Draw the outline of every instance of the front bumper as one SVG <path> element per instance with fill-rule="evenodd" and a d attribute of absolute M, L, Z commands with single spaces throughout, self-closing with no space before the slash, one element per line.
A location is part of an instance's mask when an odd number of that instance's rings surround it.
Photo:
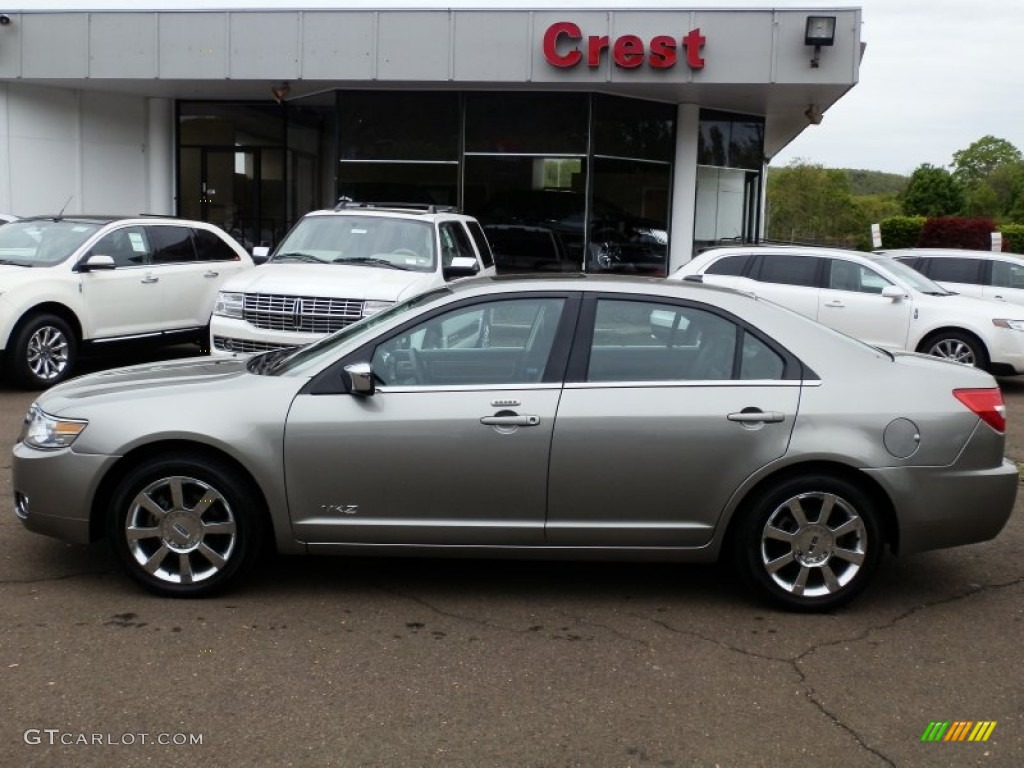
<path fill-rule="evenodd" d="M 253 354 L 290 347 L 303 346 L 322 338 L 321 334 L 260 329 L 243 320 L 214 315 L 210 321 L 210 344 L 211 356 L 230 356 L 236 354 Z"/>
<path fill-rule="evenodd" d="M 102 478 L 118 458 L 114 456 L 75 453 L 71 448 L 57 451 L 40 451 L 19 443 L 13 448 L 12 480 L 16 514 L 28 530 L 74 543 L 90 543 L 93 539 L 91 521 L 93 502 Z"/>

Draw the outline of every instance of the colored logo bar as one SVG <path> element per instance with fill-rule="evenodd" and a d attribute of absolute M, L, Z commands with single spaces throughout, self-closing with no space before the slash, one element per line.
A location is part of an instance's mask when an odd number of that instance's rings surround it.
<path fill-rule="evenodd" d="M 921 737 L 921 742 L 955 741 L 959 742 L 966 741 L 973 741 L 980 742 L 987 741 L 991 735 L 996 725 L 996 721 L 934 721 L 929 723 Z"/>

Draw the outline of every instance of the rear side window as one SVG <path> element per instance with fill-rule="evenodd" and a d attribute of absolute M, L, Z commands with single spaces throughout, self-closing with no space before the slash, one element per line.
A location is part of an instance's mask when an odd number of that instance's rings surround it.
<path fill-rule="evenodd" d="M 735 255 L 727 256 L 712 263 L 705 271 L 706 274 L 713 274 L 735 276 L 740 276 L 744 273 L 751 258 L 750 254 Z"/>
<path fill-rule="evenodd" d="M 183 226 L 153 226 L 147 228 L 151 237 L 151 242 L 154 248 L 153 259 L 153 264 L 182 263 L 196 262 L 196 252 L 192 242 L 191 228 Z"/>
<path fill-rule="evenodd" d="M 981 260 L 964 258 L 922 258 L 923 266 L 918 268 L 933 280 L 941 282 L 953 282 L 969 284 L 981 284 Z"/>
<path fill-rule="evenodd" d="M 481 226 L 477 221 L 469 221 L 467 224 L 469 231 L 480 254 L 482 262 L 485 268 L 494 266 L 494 258 L 489 243 Z"/>
<path fill-rule="evenodd" d="M 818 271 L 821 260 L 811 256 L 780 254 L 767 254 L 762 257 L 759 275 L 758 279 L 763 282 L 793 285 L 797 286 L 814 287 L 818 285 Z"/>
<path fill-rule="evenodd" d="M 199 261 L 239 261 L 239 256 L 222 237 L 211 231 L 203 229 L 193 229 L 192 232 Z"/>

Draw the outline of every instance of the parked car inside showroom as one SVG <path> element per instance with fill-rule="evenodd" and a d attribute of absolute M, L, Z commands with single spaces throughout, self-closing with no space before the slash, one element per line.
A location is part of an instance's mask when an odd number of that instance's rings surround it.
<path fill-rule="evenodd" d="M 67 216 L 23 218 L 0 226 L 0 341 L 6 374 L 19 386 L 41 389 L 63 380 L 73 374 L 81 354 L 123 342 L 157 345 L 193 340 L 205 347 L 210 314 L 219 286 L 228 278 L 254 265 L 249 254 L 222 230 L 208 223 L 164 217 Z"/>
<path fill-rule="evenodd" d="M 478 221 L 447 206 L 356 202 L 345 199 L 332 210 L 313 211 L 301 218 L 260 268 L 224 283 L 217 297 L 210 326 L 210 344 L 213 354 L 252 353 L 305 345 L 402 300 L 461 277 L 490 274 L 494 271 L 493 254 Z"/>
<path fill-rule="evenodd" d="M 1024 305 L 1024 256 L 1015 253 L 972 250 L 927 248 L 908 248 L 876 251 L 892 257 L 920 272 L 948 290 L 964 295 Z"/>
<path fill-rule="evenodd" d="M 677 280 L 698 281 L 740 289 L 771 300 L 854 337 L 886 349 L 915 351 L 973 365 L 999 375 L 1024 374 L 1024 308 L 952 293 L 905 264 L 886 255 L 814 247 L 753 245 L 713 248 L 703 252 L 669 276 Z"/>
<path fill-rule="evenodd" d="M 13 457 L 15 512 L 30 530 L 81 544 L 108 536 L 117 560 L 137 583 L 163 596 L 210 595 L 246 578 L 266 541 L 285 553 L 731 561 L 756 593 L 792 610 L 827 610 L 846 603 L 868 585 L 886 548 L 902 555 L 990 539 L 1000 533 L 1013 507 L 1019 481 L 1016 465 L 1004 459 L 1005 409 L 1000 389 L 989 373 L 943 360 L 873 348 L 774 304 L 739 292 L 679 282 L 577 275 L 479 278 L 455 282 L 395 305 L 301 349 L 241 357 L 174 361 L 91 374 L 52 388 L 31 405 Z"/>

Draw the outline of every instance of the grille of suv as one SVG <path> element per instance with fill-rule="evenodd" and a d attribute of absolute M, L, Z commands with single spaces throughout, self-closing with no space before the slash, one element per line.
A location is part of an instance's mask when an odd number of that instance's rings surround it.
<path fill-rule="evenodd" d="M 267 294 L 245 294 L 242 318 L 257 328 L 270 330 L 323 334 L 334 332 L 362 318 L 364 301 L 353 299 L 339 299 L 327 297 L 303 297 Z"/>

